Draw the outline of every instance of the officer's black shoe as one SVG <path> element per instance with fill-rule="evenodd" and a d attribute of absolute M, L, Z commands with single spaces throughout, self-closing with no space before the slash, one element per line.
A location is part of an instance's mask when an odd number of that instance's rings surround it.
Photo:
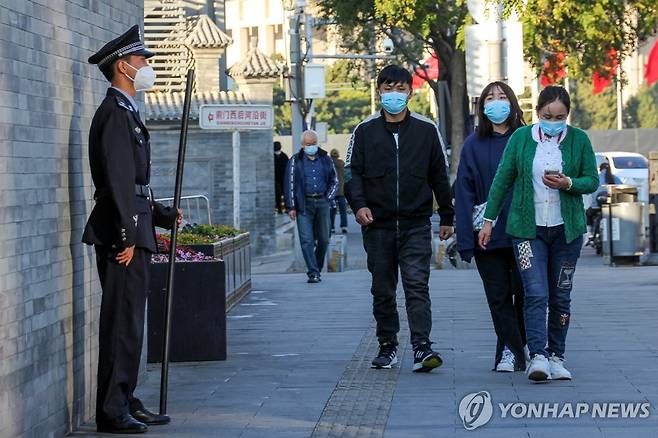
<path fill-rule="evenodd" d="M 147 425 L 137 420 L 129 414 L 125 414 L 110 420 L 106 420 L 97 423 L 97 432 L 116 434 L 130 434 L 145 433 L 148 429 Z"/>
<path fill-rule="evenodd" d="M 155 414 L 142 406 L 142 407 L 131 411 L 131 415 L 137 420 L 147 425 L 162 425 L 170 423 L 170 417 L 166 415 Z"/>
<path fill-rule="evenodd" d="M 431 349 L 431 342 L 424 342 L 414 347 L 414 359 L 413 372 L 428 372 L 442 365 L 443 361 L 439 354 L 435 352 Z"/>
<path fill-rule="evenodd" d="M 379 349 L 378 355 L 373 359 L 372 363 L 371 368 L 382 369 L 389 369 L 398 362 L 397 357 L 397 346 L 390 342 L 385 342 L 380 344 Z"/>

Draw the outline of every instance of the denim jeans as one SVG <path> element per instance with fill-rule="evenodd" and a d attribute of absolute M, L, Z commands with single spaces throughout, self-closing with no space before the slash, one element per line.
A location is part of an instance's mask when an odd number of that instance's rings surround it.
<path fill-rule="evenodd" d="M 338 208 L 340 215 L 340 227 L 343 228 L 347 227 L 347 209 L 346 200 L 345 196 L 336 196 L 335 201 L 336 199 L 337 208 L 335 207 L 331 208 L 331 229 L 334 230 L 335 228 L 335 219 Z"/>
<path fill-rule="evenodd" d="M 397 334 L 400 330 L 396 299 L 396 292 L 398 281 L 398 268 L 401 274 L 405 297 L 405 301 L 412 346 L 429 340 L 432 322 L 431 315 L 431 303 L 428 284 L 430 275 L 431 245 L 431 225 L 427 224 L 409 229 L 393 230 L 368 227 L 362 229 L 364 244 L 367 254 L 367 265 L 372 277 L 373 314 L 377 324 L 376 334 L 380 343 L 387 342 L 398 344 Z"/>
<path fill-rule="evenodd" d="M 494 369 L 501 359 L 504 347 L 508 348 L 515 355 L 516 361 L 515 365 L 518 370 L 525 370 L 525 363 L 524 346 L 526 342 L 523 311 L 524 313 L 523 287 L 516 263 L 515 255 L 512 247 L 493 249 L 486 251 L 475 250 L 474 255 L 478 271 L 482 280 L 491 315 L 494 328 L 497 338 L 497 342 L 494 365 Z"/>
<path fill-rule="evenodd" d="M 529 240 L 517 239 L 513 240 L 515 254 L 522 279 L 525 293 L 524 307 L 527 341 L 531 356 L 535 354 L 541 354 L 547 357 L 553 354 L 559 357 L 564 358 L 566 338 L 571 317 L 570 307 L 572 287 L 576 264 L 580 254 L 583 242 L 582 236 L 567 244 L 564 225 L 550 227 L 537 227 L 537 235 L 535 239 Z"/>
<path fill-rule="evenodd" d="M 307 276 L 317 275 L 319 276 L 323 266 L 329 240 L 330 230 L 330 211 L 329 202 L 324 198 L 319 199 L 309 198 L 305 198 L 305 211 L 297 216 L 297 224 L 300 238 L 300 242 L 303 256 L 307 266 Z"/>

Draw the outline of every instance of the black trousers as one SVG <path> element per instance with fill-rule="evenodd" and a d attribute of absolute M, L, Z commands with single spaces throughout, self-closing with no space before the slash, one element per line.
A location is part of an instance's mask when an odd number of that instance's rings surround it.
<path fill-rule="evenodd" d="M 121 265 L 115 260 L 118 251 L 102 246 L 96 246 L 97 265 L 102 289 L 102 298 L 100 315 L 96 418 L 97 423 L 117 417 L 141 406 L 141 403 L 133 394 L 136 387 L 143 340 L 145 309 L 150 271 L 150 261 L 151 253 L 141 248 L 135 248 L 134 256 L 129 266 Z"/>
<path fill-rule="evenodd" d="M 523 308 L 524 304 L 524 292 L 512 247 L 486 251 L 476 250 L 474 255 L 479 273 L 483 283 L 497 338 L 494 369 L 500 360 L 505 346 L 516 356 L 516 369 L 525 370 L 525 356 L 523 348 L 526 343 Z"/>
<path fill-rule="evenodd" d="M 275 181 L 275 208 L 280 214 L 283 210 L 284 198 L 283 181 Z"/>
<path fill-rule="evenodd" d="M 372 277 L 373 312 L 377 325 L 376 334 L 380 343 L 387 342 L 398 343 L 397 334 L 400 328 L 396 300 L 396 292 L 398 281 L 398 271 L 401 273 L 412 346 L 429 340 L 432 322 L 431 317 L 431 303 L 428 284 L 430 275 L 431 245 L 431 226 L 428 224 L 398 231 L 368 227 L 362 229 L 364 245 L 367 255 L 367 265 Z"/>

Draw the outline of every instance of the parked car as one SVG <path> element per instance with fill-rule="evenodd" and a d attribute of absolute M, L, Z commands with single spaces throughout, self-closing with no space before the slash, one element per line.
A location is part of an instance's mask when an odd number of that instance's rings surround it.
<path fill-rule="evenodd" d="M 601 152 L 596 154 L 597 166 L 606 161 L 609 163 L 612 174 L 618 177 L 626 185 L 630 185 L 638 187 L 638 200 L 641 202 L 648 202 L 649 175 L 647 158 L 640 154 L 628 152 Z"/>

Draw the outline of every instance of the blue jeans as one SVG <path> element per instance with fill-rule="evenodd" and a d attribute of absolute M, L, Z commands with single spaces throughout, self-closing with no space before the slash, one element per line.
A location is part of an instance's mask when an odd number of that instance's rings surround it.
<path fill-rule="evenodd" d="M 345 196 L 336 196 L 335 200 L 336 200 L 337 207 L 331 208 L 331 226 L 332 232 L 335 228 L 335 217 L 338 209 L 340 216 L 340 228 L 347 228 L 347 209 L 346 200 Z"/>
<path fill-rule="evenodd" d="M 299 233 L 302 252 L 307 268 L 307 276 L 319 275 L 323 265 L 329 241 L 330 229 L 330 209 L 329 202 L 324 198 L 319 199 L 305 198 L 305 212 L 298 212 L 297 223 Z"/>
<path fill-rule="evenodd" d="M 566 244 L 564 225 L 552 227 L 537 227 L 537 237 L 531 240 L 513 239 L 514 250 L 525 292 L 524 309 L 527 343 L 531 355 L 541 354 L 548 358 L 551 354 L 564 358 L 565 344 L 571 315 L 570 311 L 571 293 L 576 264 L 580 254 L 583 242 L 582 236 Z M 548 307 L 548 322 L 546 317 Z"/>

